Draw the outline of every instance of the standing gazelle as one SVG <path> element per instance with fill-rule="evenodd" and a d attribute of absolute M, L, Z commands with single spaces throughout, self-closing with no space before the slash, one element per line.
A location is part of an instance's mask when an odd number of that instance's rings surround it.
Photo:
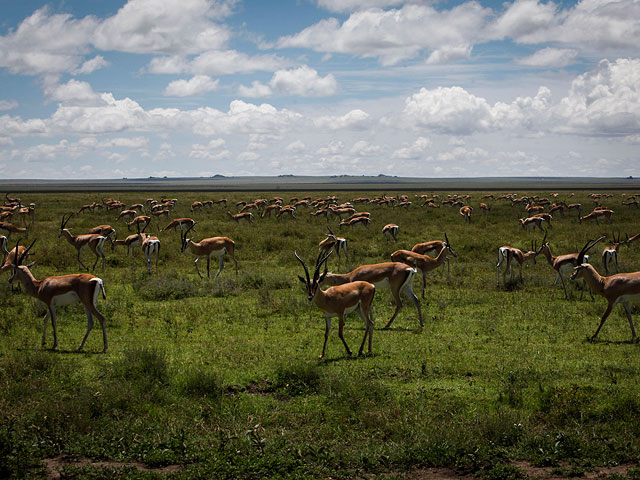
<path fill-rule="evenodd" d="M 631 314 L 630 302 L 637 302 L 640 298 L 640 272 L 626 273 L 620 273 L 609 276 L 600 276 L 592 265 L 583 262 L 586 251 L 600 240 L 586 242 L 578 257 L 577 264 L 571 275 L 571 279 L 581 278 L 586 281 L 595 293 L 607 299 L 608 303 L 607 307 L 602 316 L 599 326 L 590 340 L 594 340 L 614 307 L 619 303 L 623 304 L 630 326 L 633 340 L 636 336 Z"/>
<path fill-rule="evenodd" d="M 618 254 L 620 246 L 625 244 L 629 245 L 625 242 L 621 242 L 620 235 L 616 238 L 615 234 L 613 234 L 613 244 L 609 247 L 605 247 L 602 253 L 602 261 L 605 272 L 605 275 L 609 275 L 613 270 L 612 266 L 615 267 L 615 273 L 618 273 Z"/>
<path fill-rule="evenodd" d="M 395 224 L 388 224 L 383 227 L 382 232 L 384 238 L 388 241 L 392 239 L 397 242 L 398 230 L 399 232 L 399 226 Z"/>
<path fill-rule="evenodd" d="M 398 262 L 386 262 L 377 264 L 363 265 L 346 274 L 337 274 L 329 272 L 325 275 L 323 283 L 333 286 L 356 281 L 366 281 L 372 283 L 378 288 L 389 287 L 396 308 L 391 318 L 383 329 L 388 329 L 396 317 L 402 307 L 401 293 L 409 297 L 416 307 L 421 328 L 424 326 L 422 315 L 420 302 L 413 290 L 413 283 L 416 269 L 404 263 Z"/>
<path fill-rule="evenodd" d="M 82 263 L 81 256 L 82 250 L 87 247 L 96 255 L 96 260 L 91 268 L 94 269 L 101 257 L 102 259 L 102 271 L 104 271 L 105 259 L 103 247 L 107 237 L 97 234 L 86 234 L 74 236 L 66 226 L 73 213 L 66 217 L 63 215 L 60 228 L 59 237 L 64 236 L 67 241 L 76 248 L 78 263 L 87 270 L 90 269 Z"/>
<path fill-rule="evenodd" d="M 304 261 L 295 253 L 296 258 L 300 261 L 305 271 L 306 279 L 298 275 L 299 280 L 305 284 L 308 300 L 313 301 L 324 314 L 326 325 L 322 352 L 319 358 L 324 358 L 332 317 L 338 317 L 339 323 L 339 337 L 342 341 L 348 355 L 352 353 L 343 337 L 344 321 L 344 316 L 357 309 L 365 325 L 365 332 L 358 354 L 362 354 L 366 339 L 369 338 L 368 347 L 368 353 L 372 352 L 372 338 L 374 323 L 371 307 L 375 294 L 375 286 L 369 282 L 357 281 L 331 287 L 324 291 L 319 288 L 320 283 L 324 280 L 327 271 L 320 275 L 320 270 L 333 251 L 323 257 L 320 253 L 316 262 L 313 279 L 309 276 L 309 271 Z"/>
<path fill-rule="evenodd" d="M 105 318 L 97 309 L 96 304 L 100 293 L 106 299 L 104 287 L 102 279 L 90 274 L 83 273 L 48 277 L 41 280 L 35 279 L 29 268 L 32 264 L 26 266 L 21 264 L 34 244 L 35 239 L 31 244 L 17 259 L 12 265 L 13 273 L 9 281 L 11 285 L 17 278 L 23 285 L 28 293 L 46 305 L 48 310 L 44 318 L 42 341 L 42 346 L 46 345 L 46 332 L 47 318 L 51 318 L 54 340 L 53 349 L 57 348 L 56 306 L 73 303 L 80 301 L 85 308 L 87 317 L 87 330 L 78 350 L 82 350 L 93 325 L 93 316 L 97 317 L 101 324 L 103 335 L 103 353 L 108 349 Z"/>
<path fill-rule="evenodd" d="M 235 264 L 236 276 L 238 273 L 238 263 L 235 257 L 235 244 L 233 240 L 227 237 L 216 237 L 206 238 L 198 242 L 194 242 L 191 238 L 187 238 L 187 235 L 192 228 L 191 227 L 181 234 L 181 253 L 183 253 L 188 249 L 192 254 L 196 256 L 195 264 L 198 275 L 203 278 L 199 270 L 198 263 L 201 258 L 206 257 L 207 261 L 207 277 L 210 278 L 210 266 L 211 256 L 217 257 L 219 261 L 219 268 L 214 279 L 220 274 L 224 266 L 224 256 L 227 252 Z"/>
<path fill-rule="evenodd" d="M 445 237 L 444 247 L 435 259 L 426 255 L 422 255 L 412 251 L 404 250 L 398 250 L 391 254 L 391 260 L 394 262 L 401 262 L 416 268 L 422 275 L 422 298 L 425 298 L 424 294 L 426 283 L 426 274 L 444 264 L 446 259 L 449 254 L 457 258 L 457 254 L 451 248 L 446 232 Z"/>

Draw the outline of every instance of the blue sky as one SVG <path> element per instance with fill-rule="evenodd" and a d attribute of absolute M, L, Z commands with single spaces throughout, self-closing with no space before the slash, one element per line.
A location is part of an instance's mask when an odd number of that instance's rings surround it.
<path fill-rule="evenodd" d="M 640 4 L 637 0 L 560 2 L 517 0 L 512 2 L 363 0 L 135 0 L 110 2 L 65 0 L 48 2 L 4 2 L 0 9 L 0 168 L 6 178 L 107 178 L 159 176 L 383 174 L 428 177 L 502 176 L 640 176 Z"/>

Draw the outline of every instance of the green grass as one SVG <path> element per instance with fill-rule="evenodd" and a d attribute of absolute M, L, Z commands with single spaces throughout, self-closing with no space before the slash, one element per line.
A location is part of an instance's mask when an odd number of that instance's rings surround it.
<path fill-rule="evenodd" d="M 465 225 L 456 208 L 422 209 L 415 205 L 408 211 L 376 206 L 358 207 L 372 213 L 372 226 L 339 232 L 349 240 L 350 266 L 387 261 L 394 250 L 448 235 L 459 258 L 451 260 L 451 275 L 431 272 L 422 308 L 426 326 L 420 330 L 415 309 L 408 299 L 390 331 L 374 331 L 372 356 L 348 358 L 333 326 L 324 360 L 318 361 L 325 325 L 319 310 L 308 302 L 296 275 L 303 274 L 293 250 L 311 263 L 327 224 L 300 208 L 297 220 L 256 219 L 254 226 L 231 222 L 220 207 L 198 213 L 195 239 L 224 234 L 235 241 L 240 270 L 237 278 L 230 262 L 216 281 L 199 279 L 189 253 L 180 254 L 178 232 L 159 233 L 162 246 L 158 271 L 149 276 L 139 250 L 133 259 L 122 249 L 107 253 L 107 270 L 92 272 L 104 279 L 107 297 L 97 304 L 107 319 L 109 351 L 103 356 L 100 326 L 90 334 L 84 353 L 75 353 L 87 326 L 84 311 L 78 304 L 58 309 L 58 351 L 40 348 L 43 308 L 23 292 L 12 292 L 3 273 L 0 289 L 0 476 L 44 478 L 43 458 L 67 455 L 122 462 L 140 462 L 150 467 L 180 464 L 176 478 L 345 478 L 399 474 L 422 466 L 449 466 L 487 478 L 521 478 L 522 473 L 508 461 L 522 458 L 540 466 L 551 466 L 571 471 L 622 462 L 637 463 L 640 455 L 640 345 L 633 342 L 623 308 L 616 308 L 595 343 L 585 341 L 595 330 L 606 304 L 602 298 L 579 300 L 579 291 L 572 286 L 572 300 L 564 300 L 561 289 L 550 299 L 554 274 L 542 257 L 524 268 L 525 281 L 496 289 L 496 248 L 507 243 L 523 249 L 541 235 L 524 232 L 516 220 L 523 212 L 498 201 L 485 219 L 476 207 L 471 225 Z M 158 194 L 74 194 L 22 194 L 23 201 L 37 203 L 36 222 L 28 241 L 35 237 L 33 274 L 38 277 L 79 272 L 74 249 L 57 236 L 61 215 L 108 195 L 132 204 Z M 620 206 L 621 194 L 603 202 L 615 209 L 614 225 L 579 224 L 573 215 L 555 219 L 549 237 L 554 254 L 575 252 L 588 240 L 614 231 L 639 233 L 638 211 Z M 77 234 L 103 222 L 114 225 L 122 238 L 127 228 L 114 223 L 115 213 L 74 215 L 69 224 Z M 129 469 L 107 472 L 71 466 L 65 473 L 71 478 L 111 476 L 157 478 L 160 474 Z M 373 312 L 378 329 L 394 312 L 388 291 L 377 291 Z M 181 199 L 174 216 L 188 216 L 191 201 L 221 197 L 217 194 L 168 192 L 164 195 Z M 356 352 L 363 335 L 363 324 L 355 313 L 346 320 L 345 339 Z M 620 251 L 622 271 L 640 271 L 637 245 Z M 380 231 L 385 223 L 400 224 L 399 243 L 385 242 Z M 274 196 L 270 192 L 226 194 L 230 201 Z M 590 253 L 600 272 L 600 245 Z M 570 200 L 592 205 L 583 191 Z M 364 193 L 338 192 L 345 201 Z M 483 194 L 474 191 L 472 205 L 477 206 Z M 48 347 L 52 344 L 51 326 L 47 328 Z M 93 258 L 84 252 L 85 265 Z"/>

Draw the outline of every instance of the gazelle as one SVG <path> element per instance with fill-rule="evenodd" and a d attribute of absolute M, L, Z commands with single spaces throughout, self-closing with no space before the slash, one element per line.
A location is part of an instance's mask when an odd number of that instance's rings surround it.
<path fill-rule="evenodd" d="M 586 251 L 599 241 L 587 242 L 578 256 L 576 265 L 570 278 L 573 280 L 580 278 L 587 282 L 592 290 L 597 294 L 607 299 L 608 304 L 597 329 L 591 338 L 591 341 L 595 339 L 614 307 L 619 303 L 623 304 L 630 326 L 632 334 L 632 339 L 637 338 L 633 324 L 630 303 L 640 301 L 640 272 L 626 273 L 620 273 L 609 276 L 600 276 L 593 266 L 583 261 Z"/>
<path fill-rule="evenodd" d="M 608 222 L 613 224 L 612 216 L 614 212 L 609 209 L 602 209 L 600 210 L 594 210 L 590 213 L 583 217 L 579 217 L 579 222 L 582 223 L 582 221 L 587 220 L 595 219 L 596 223 L 599 224 L 598 218 L 603 217 L 610 221 Z"/>
<path fill-rule="evenodd" d="M 574 204 L 569 204 L 567 207 L 568 210 L 574 210 L 578 213 L 577 214 L 579 220 L 581 215 L 582 209 L 582 205 L 579 203 L 572 203 Z"/>
<path fill-rule="evenodd" d="M 544 239 L 543 237 L 542 245 L 538 253 L 544 255 L 551 267 L 558 273 L 553 285 L 554 289 L 553 288 L 552 299 L 554 297 L 558 281 L 560 278 L 565 294 L 565 299 L 569 299 L 568 298 L 564 276 L 569 274 L 577 264 L 579 253 L 575 253 L 562 255 L 556 257 L 552 255 L 549 242 L 546 242 L 546 233 Z M 589 255 L 583 255 L 582 262 L 589 263 Z M 583 298 L 585 287 L 585 282 L 583 282 L 582 290 L 580 299 Z M 591 290 L 590 294 L 593 299 L 593 297 Z"/>
<path fill-rule="evenodd" d="M 102 271 L 104 271 L 105 259 L 103 248 L 106 237 L 98 234 L 86 234 L 74 236 L 69 229 L 65 228 L 69 220 L 73 216 L 72 212 L 67 218 L 63 215 L 58 238 L 63 237 L 77 250 L 77 255 L 78 263 L 84 268 L 88 270 L 90 269 L 82 263 L 81 256 L 82 250 L 88 247 L 96 256 L 96 260 L 91 268 L 94 269 L 101 257 L 102 259 Z"/>
<path fill-rule="evenodd" d="M 480 202 L 479 207 L 484 215 L 488 214 L 491 210 L 491 206 L 485 203 L 481 203 Z"/>
<path fill-rule="evenodd" d="M 20 234 L 23 233 L 28 237 L 28 227 L 16 227 L 14 224 L 6 222 L 0 222 L 0 234 L 5 235 L 8 239 L 12 233 Z"/>
<path fill-rule="evenodd" d="M 372 338 L 374 323 L 371 307 L 375 294 L 375 286 L 371 283 L 363 281 L 352 282 L 328 288 L 325 292 L 318 287 L 327 274 L 326 270 L 321 276 L 320 269 L 332 252 L 323 257 L 319 254 L 312 279 L 305 263 L 298 255 L 296 251 L 295 256 L 303 266 L 306 278 L 298 276 L 299 280 L 305 285 L 308 300 L 314 302 L 324 315 L 326 324 L 322 352 L 319 358 L 324 357 L 331 324 L 331 318 L 338 317 L 339 325 L 338 334 L 344 345 L 348 356 L 352 353 L 343 337 L 344 321 L 344 316 L 357 309 L 365 325 L 365 333 L 358 354 L 362 354 L 367 337 L 369 338 L 368 347 L 368 353 L 372 352 Z"/>
<path fill-rule="evenodd" d="M 136 210 L 122 210 L 116 220 L 116 222 L 122 219 L 123 220 L 130 220 L 138 215 Z"/>
<path fill-rule="evenodd" d="M 181 232 L 188 228 L 193 228 L 196 223 L 195 219 L 189 218 L 178 218 L 171 222 L 160 231 L 163 232 L 171 229 L 175 231 L 179 226 Z"/>
<path fill-rule="evenodd" d="M 365 216 L 359 216 L 361 217 L 356 217 L 350 220 L 346 220 L 340 221 L 339 226 L 341 228 L 346 226 L 347 227 L 354 227 L 358 225 L 363 225 L 367 228 L 370 222 L 370 218 Z"/>
<path fill-rule="evenodd" d="M 423 255 L 427 255 L 434 258 L 438 256 L 441 251 L 445 248 L 445 241 L 439 240 L 432 241 L 421 243 L 414 245 L 411 251 Z M 448 256 L 442 266 L 442 273 L 444 273 L 445 263 L 447 267 L 448 273 L 450 273 L 450 265 L 449 258 Z"/>
<path fill-rule="evenodd" d="M 535 265 L 536 261 L 536 257 L 538 254 L 537 248 L 532 241 L 532 249 L 526 253 L 519 249 L 509 246 L 503 246 L 498 249 L 498 262 L 496 266 L 497 272 L 497 286 L 500 286 L 499 278 L 501 265 L 506 262 L 504 271 L 503 272 L 503 284 L 506 284 L 506 276 L 508 270 L 510 273 L 510 281 L 513 282 L 513 270 L 514 263 L 518 264 L 520 281 L 523 281 L 522 271 L 522 267 L 525 262 L 532 260 Z"/>
<path fill-rule="evenodd" d="M 3 259 L 0 265 L 0 272 L 2 272 L 11 269 L 17 258 L 21 256 L 27 248 L 23 246 L 17 246 L 10 251 L 7 250 L 7 245 L 8 241 L 5 236 L 0 236 L 0 248 L 3 253 Z"/>
<path fill-rule="evenodd" d="M 519 220 L 522 227 L 524 229 L 527 231 L 538 229 L 544 232 L 545 231 L 542 225 L 545 220 L 541 217 L 535 217 L 524 218 L 520 218 Z"/>
<path fill-rule="evenodd" d="M 424 294 L 426 283 L 426 274 L 443 264 L 448 255 L 452 255 L 454 257 L 458 257 L 451 247 L 447 236 L 445 232 L 445 238 L 444 247 L 435 259 L 426 255 L 422 255 L 412 251 L 404 250 L 398 250 L 391 255 L 391 260 L 395 262 L 401 262 L 416 268 L 422 275 L 422 298 L 425 298 Z"/>
<path fill-rule="evenodd" d="M 295 212 L 296 214 L 296 207 L 289 205 L 281 207 L 276 214 L 276 218 L 278 219 L 283 215 L 288 215 L 291 219 L 296 219 Z"/>
<path fill-rule="evenodd" d="M 340 268 L 341 258 L 341 253 L 344 252 L 347 262 L 349 262 L 348 252 L 347 247 L 347 239 L 341 237 L 335 236 L 331 229 L 329 227 L 329 234 L 325 234 L 326 238 L 322 240 L 319 244 L 319 251 L 324 255 L 326 255 L 334 249 L 338 257 L 338 268 Z"/>
<path fill-rule="evenodd" d="M 188 228 L 183 234 L 181 231 L 181 254 L 188 250 L 196 257 L 195 264 L 198 275 L 203 278 L 199 270 L 198 263 L 200 259 L 206 257 L 207 261 L 207 277 L 210 278 L 210 264 L 211 256 L 217 257 L 219 261 L 219 268 L 214 279 L 220 274 L 224 266 L 224 256 L 227 252 L 235 264 L 236 276 L 238 273 L 238 263 L 235 257 L 235 244 L 233 240 L 227 237 L 216 237 L 206 238 L 198 242 L 194 242 L 186 236 L 192 228 Z"/>
<path fill-rule="evenodd" d="M 388 224 L 383 227 L 382 232 L 384 238 L 388 241 L 392 239 L 397 242 L 398 230 L 399 232 L 399 226 L 395 224 Z"/>
<path fill-rule="evenodd" d="M 460 215 L 464 217 L 465 221 L 470 223 L 471 222 L 471 218 L 472 208 L 471 206 L 465 205 L 466 206 L 462 206 L 459 210 Z"/>
<path fill-rule="evenodd" d="M 201 211 L 204 206 L 205 205 L 201 202 L 199 201 L 195 201 L 191 204 L 190 209 L 190 210 L 192 213 L 196 211 L 196 210 Z"/>
<path fill-rule="evenodd" d="M 54 341 L 52 349 L 57 348 L 56 306 L 73 303 L 80 301 L 85 308 L 87 317 L 87 330 L 78 350 L 82 350 L 93 325 L 93 316 L 97 317 L 101 324 L 103 335 L 103 352 L 106 352 L 108 346 L 107 342 L 106 323 L 104 316 L 97 310 L 96 304 L 100 293 L 106 299 L 103 280 L 93 275 L 84 273 L 59 276 L 51 276 L 38 281 L 29 270 L 33 263 L 26 266 L 21 264 L 34 245 L 35 239 L 31 244 L 17 259 L 12 265 L 13 273 L 9 280 L 11 285 L 16 279 L 22 283 L 28 293 L 46 305 L 48 310 L 43 322 L 42 346 L 46 345 L 46 334 L 47 318 L 51 319 Z"/>
<path fill-rule="evenodd" d="M 105 237 L 111 241 L 115 240 L 116 236 L 116 230 L 112 226 L 108 225 L 99 225 L 92 228 L 86 233 L 91 234 L 96 234 L 101 235 Z"/>
<path fill-rule="evenodd" d="M 400 293 L 404 294 L 411 299 L 417 309 L 420 326 L 424 326 L 421 310 L 420 302 L 413 290 L 413 281 L 416 273 L 416 269 L 404 263 L 398 262 L 386 262 L 368 265 L 363 265 L 346 274 L 337 274 L 328 272 L 321 283 L 334 286 L 356 281 L 366 281 L 374 284 L 376 288 L 389 287 L 396 308 L 392 316 L 384 328 L 388 329 L 403 306 Z"/>
<path fill-rule="evenodd" d="M 235 215 L 230 213 L 232 212 L 227 211 L 227 215 L 232 219 L 238 223 L 242 220 L 244 220 L 248 222 L 249 223 L 253 223 L 253 215 L 251 212 L 247 212 L 235 214 Z"/>
<path fill-rule="evenodd" d="M 156 254 L 156 260 L 155 265 L 157 270 L 160 248 L 160 240 L 156 236 L 152 236 L 148 234 L 139 234 L 143 236 L 141 243 L 142 250 L 145 256 L 148 272 L 150 274 L 152 273 L 151 260 L 154 253 Z"/>
<path fill-rule="evenodd" d="M 280 210 L 281 206 L 282 205 L 274 203 L 266 206 L 261 215 L 261 218 L 265 218 L 267 216 L 271 217 L 271 213 L 275 211 L 276 213 Z"/>
<path fill-rule="evenodd" d="M 137 216 L 134 218 L 129 222 L 127 224 L 128 230 L 133 225 L 137 227 L 138 229 L 139 225 L 143 225 L 143 226 L 141 230 L 143 233 L 151 222 L 151 218 L 150 216 L 140 215 L 142 216 Z"/>
<path fill-rule="evenodd" d="M 144 237 L 142 233 L 138 233 L 127 236 L 125 239 L 117 239 L 112 241 L 112 251 L 114 251 L 116 246 L 123 245 L 127 246 L 127 255 L 128 257 L 131 251 L 133 257 L 135 254 L 135 247 L 140 246 Z"/>
<path fill-rule="evenodd" d="M 627 244 L 627 242 L 621 242 L 620 236 L 616 237 L 613 233 L 613 244 L 609 247 L 605 247 L 602 253 L 602 261 L 605 272 L 605 274 L 609 276 L 612 264 L 615 268 L 615 273 L 618 273 L 618 252 L 621 245 Z"/>

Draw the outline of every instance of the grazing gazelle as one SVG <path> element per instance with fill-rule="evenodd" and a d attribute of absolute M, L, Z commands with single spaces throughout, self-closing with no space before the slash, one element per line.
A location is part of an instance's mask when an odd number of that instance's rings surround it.
<path fill-rule="evenodd" d="M 632 334 L 632 340 L 636 338 L 630 305 L 631 302 L 638 302 L 640 299 L 640 272 L 624 273 L 620 273 L 609 276 L 600 276 L 592 265 L 583 262 L 584 257 L 586 252 L 601 239 L 591 242 L 587 242 L 581 251 L 578 256 L 577 263 L 570 278 L 573 280 L 580 278 L 586 281 L 595 293 L 607 299 L 608 303 L 607 307 L 602 316 L 599 326 L 590 340 L 594 340 L 614 307 L 619 303 L 623 304 L 630 326 Z"/>
<path fill-rule="evenodd" d="M 388 224 L 383 227 L 382 232 L 384 238 L 388 241 L 392 239 L 397 242 L 398 230 L 399 232 L 399 226 L 395 224 Z"/>
<path fill-rule="evenodd" d="M 532 249 L 526 253 L 519 249 L 509 246 L 503 246 L 498 249 L 498 262 L 496 266 L 497 270 L 497 286 L 499 287 L 500 266 L 505 262 L 505 268 L 503 272 L 503 284 L 506 284 L 506 277 L 508 270 L 510 273 L 510 281 L 513 282 L 513 269 L 514 263 L 518 264 L 520 281 L 523 281 L 522 270 L 522 266 L 526 261 L 533 260 L 534 264 L 536 263 L 536 257 L 539 253 L 533 241 L 532 244 Z"/>
<path fill-rule="evenodd" d="M 321 253 L 318 257 L 312 279 L 304 261 L 295 253 L 296 258 L 300 261 L 304 269 L 306 278 L 298 276 L 299 280 L 305 285 L 308 300 L 314 302 L 323 313 L 326 324 L 324 340 L 322 352 L 319 358 L 324 358 L 332 317 L 338 317 L 339 323 L 339 329 L 338 334 L 343 343 L 348 355 L 352 353 L 343 337 L 344 321 L 345 315 L 357 309 L 365 325 L 365 332 L 358 354 L 362 354 L 366 339 L 369 338 L 368 347 L 368 353 L 372 352 L 372 338 L 374 323 L 371 307 L 375 294 L 375 286 L 371 283 L 363 281 L 357 281 L 331 287 L 324 291 L 319 288 L 320 284 L 324 279 L 327 272 L 320 275 L 320 270 L 332 252 L 331 250 L 324 258 Z"/>
<path fill-rule="evenodd" d="M 34 244 L 35 239 L 31 244 L 17 259 L 12 265 L 13 273 L 9 280 L 10 284 L 17 280 L 21 282 L 28 293 L 46 305 L 48 310 L 44 318 L 42 341 L 42 346 L 46 345 L 46 332 L 47 318 L 51 318 L 54 340 L 53 349 L 57 348 L 56 306 L 73 303 L 80 301 L 85 308 L 87 317 L 87 330 L 78 350 L 82 350 L 93 325 L 93 316 L 97 317 L 101 323 L 103 335 L 103 353 L 107 350 L 107 339 L 105 318 L 97 309 L 96 305 L 98 297 L 102 294 L 103 298 L 106 298 L 102 279 L 87 273 L 48 277 L 38 281 L 29 270 L 33 263 L 26 266 L 21 264 Z"/>

